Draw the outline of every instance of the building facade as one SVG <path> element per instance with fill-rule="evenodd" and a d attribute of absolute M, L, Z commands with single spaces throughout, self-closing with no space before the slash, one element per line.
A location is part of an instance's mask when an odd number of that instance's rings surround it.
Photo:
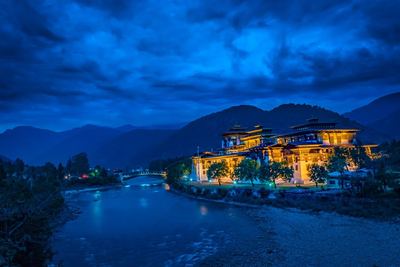
<path fill-rule="evenodd" d="M 260 125 L 255 126 L 254 129 L 246 130 L 237 125 L 232 128 L 228 131 L 222 134 L 221 149 L 215 152 L 204 152 L 192 157 L 196 179 L 200 181 L 208 181 L 207 171 L 211 164 L 224 161 L 227 163 L 231 174 L 238 164 L 245 158 L 251 158 L 266 164 L 273 162 L 286 162 L 294 171 L 292 182 L 306 184 L 310 183 L 308 171 L 308 166 L 312 164 L 325 164 L 334 151 L 335 147 L 339 147 L 351 149 L 356 148 L 357 141 L 356 136 L 358 129 L 338 128 L 336 123 L 319 122 L 319 119 L 309 119 L 307 123 L 291 127 L 291 131 L 287 134 L 277 135 L 273 134 L 271 129 L 264 128 Z M 377 145 L 363 145 L 367 155 L 372 156 L 371 148 Z M 231 175 L 224 178 L 222 182 L 232 182 Z"/>

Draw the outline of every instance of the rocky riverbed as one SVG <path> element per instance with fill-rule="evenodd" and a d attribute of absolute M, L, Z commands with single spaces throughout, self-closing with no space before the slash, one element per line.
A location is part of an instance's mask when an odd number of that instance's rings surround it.
<path fill-rule="evenodd" d="M 400 224 L 395 222 L 385 222 L 345 216 L 334 213 L 315 213 L 293 209 L 283 209 L 271 207 L 263 207 L 259 209 L 249 209 L 245 212 L 254 218 L 254 225 L 248 226 L 256 229 L 256 235 L 240 237 L 219 252 L 203 261 L 199 266 L 338 266 L 400 266 L 400 257 L 399 253 L 400 243 Z"/>

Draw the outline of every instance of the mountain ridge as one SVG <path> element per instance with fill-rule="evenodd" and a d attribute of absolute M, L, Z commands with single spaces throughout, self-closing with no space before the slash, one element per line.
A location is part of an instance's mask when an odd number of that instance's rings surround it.
<path fill-rule="evenodd" d="M 373 122 L 384 118 L 394 112 L 400 109 L 400 92 L 395 92 L 397 93 L 393 93 L 386 95 L 382 96 L 372 101 L 365 105 L 352 110 L 352 111 L 341 114 L 344 116 L 360 122 L 366 125 L 373 123 Z"/>
<path fill-rule="evenodd" d="M 360 122 L 370 128 L 376 129 L 386 135 L 390 136 L 395 139 L 400 139 L 400 92 L 392 93 L 378 98 L 363 106 L 343 114 L 344 117 L 347 117 Z"/>
<path fill-rule="evenodd" d="M 65 163 L 68 158 L 77 153 L 84 152 L 88 153 L 92 165 L 101 164 L 108 167 L 134 167 L 143 166 L 153 159 L 177 157 L 195 154 L 198 146 L 202 150 L 211 150 L 220 148 L 221 134 L 237 123 L 248 129 L 258 124 L 273 129 L 273 133 L 280 134 L 290 131 L 291 126 L 304 123 L 309 118 L 318 118 L 322 121 L 336 122 L 341 127 L 360 128 L 359 138 L 365 143 L 379 143 L 390 139 L 390 136 L 380 133 L 373 125 L 367 126 L 361 124 L 336 112 L 318 106 L 305 104 L 284 104 L 269 110 L 264 110 L 252 105 L 238 105 L 216 112 L 208 114 L 190 122 L 179 129 L 166 129 L 138 128 L 129 124 L 118 127 L 111 127 L 91 125 L 86 125 L 68 130 L 59 132 L 27 126 L 16 127 L 0 134 L 0 154 L 12 159 L 19 157 L 31 164 L 41 164 L 47 161 L 56 163 L 61 162 Z"/>

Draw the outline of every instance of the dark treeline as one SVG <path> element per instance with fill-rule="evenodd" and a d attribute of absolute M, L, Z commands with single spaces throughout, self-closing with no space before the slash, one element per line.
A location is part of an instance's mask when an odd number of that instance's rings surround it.
<path fill-rule="evenodd" d="M 57 167 L 50 162 L 42 166 L 29 166 L 19 159 L 12 161 L 0 159 L 0 266 L 44 266 L 53 255 L 49 246 L 49 239 L 58 221 L 63 221 L 62 212 L 65 208 L 63 194 L 63 190 L 72 186 L 99 185 L 109 184 L 119 182 L 115 177 L 100 166 L 90 169 L 88 159 L 85 153 L 81 153 L 72 157 L 64 167 L 61 163 Z"/>
<path fill-rule="evenodd" d="M 66 165 L 65 172 L 66 177 L 65 182 L 66 186 L 81 186 L 104 185 L 120 183 L 117 177 L 103 167 L 98 165 L 91 169 L 89 166 L 89 161 L 86 153 L 79 153 L 68 160 Z"/>
<path fill-rule="evenodd" d="M 53 164 L 49 163 L 38 167 L 26 166 L 22 160 L 17 159 L 15 162 L 7 161 L 0 161 L 0 266 L 42 266 L 51 256 L 51 251 L 48 245 L 48 240 L 52 233 L 52 223 L 56 217 L 64 207 L 64 199 L 62 195 L 63 176 Z"/>
<path fill-rule="evenodd" d="M 148 167 L 150 171 L 157 171 L 155 172 L 161 171 L 165 171 L 171 167 L 172 166 L 180 162 L 183 163 L 185 163 L 185 165 L 191 166 L 191 158 L 189 157 L 176 157 L 178 158 L 162 159 L 154 160 L 149 163 L 149 167 Z"/>
<path fill-rule="evenodd" d="M 384 163 L 387 167 L 395 171 L 400 171 L 400 140 L 396 141 L 397 140 L 394 140 L 390 142 L 386 142 L 380 145 L 380 149 L 382 157 L 383 157 L 385 162 Z"/>
<path fill-rule="evenodd" d="M 149 163 L 149 170 L 152 171 L 166 171 L 167 173 L 167 183 L 172 184 L 170 185 L 177 183 L 175 182 L 179 182 L 180 178 L 183 177 L 190 175 L 192 162 L 190 157 L 178 157 L 180 158 L 164 159 L 155 160 Z"/>

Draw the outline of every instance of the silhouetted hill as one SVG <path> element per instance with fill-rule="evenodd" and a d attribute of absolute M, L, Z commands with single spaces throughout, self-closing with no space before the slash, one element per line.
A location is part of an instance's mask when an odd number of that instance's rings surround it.
<path fill-rule="evenodd" d="M 128 132 L 139 128 L 141 128 L 130 124 L 125 124 L 127 125 L 123 125 L 115 128 L 117 130 L 123 132 Z"/>
<path fill-rule="evenodd" d="M 41 161 L 62 162 L 66 162 L 71 156 L 81 152 L 86 152 L 90 159 L 94 159 L 96 155 L 96 150 L 105 143 L 121 134 L 121 131 L 113 128 L 90 125 L 85 125 L 85 126 L 66 131 L 59 133 L 62 138 L 55 144 L 41 153 L 36 154 Z"/>
<path fill-rule="evenodd" d="M 366 105 L 356 109 L 350 112 L 344 113 L 343 116 L 344 116 L 357 121 L 365 125 L 372 124 L 379 120 L 384 120 L 384 119 L 400 109 L 400 92 L 396 93 L 390 94 L 379 98 Z M 399 121 L 397 118 L 397 122 Z"/>
<path fill-rule="evenodd" d="M 35 162 L 38 151 L 43 151 L 49 149 L 62 139 L 62 136 L 55 132 L 51 131 L 28 126 L 21 126 L 13 129 L 6 130 L 4 133 L 0 134 L 0 154 L 1 154 L 13 160 L 17 158 L 20 158 L 30 162 Z"/>
<path fill-rule="evenodd" d="M 195 154 L 198 145 L 201 150 L 210 150 L 219 148 L 221 143 L 221 134 L 230 128 L 235 124 L 239 124 L 243 127 L 251 127 L 257 124 L 261 124 L 265 127 L 272 128 L 274 133 L 285 133 L 290 131 L 290 126 L 304 123 L 308 118 L 315 117 L 323 121 L 337 122 L 339 127 L 346 127 L 357 128 L 361 130 L 359 135 L 361 140 L 365 142 L 382 142 L 388 138 L 373 129 L 372 129 L 346 118 L 335 112 L 315 106 L 294 104 L 285 104 L 268 111 L 263 110 L 253 106 L 237 106 L 202 117 L 190 123 L 174 134 L 160 148 L 161 156 L 165 158 L 176 156 L 181 156 Z"/>
<path fill-rule="evenodd" d="M 166 140 L 171 134 L 175 132 L 174 130 L 156 129 L 138 129 L 120 135 L 110 140 L 98 148 L 93 155 L 95 161 L 102 165 L 113 167 L 119 167 L 123 168 L 128 167 L 133 167 L 146 166 L 150 160 L 158 158 L 158 148 L 160 144 Z"/>
<path fill-rule="evenodd" d="M 30 127 L 18 127 L 0 134 L 0 154 L 15 160 L 16 156 L 31 164 L 42 164 L 49 160 L 54 163 L 65 162 L 71 156 L 80 152 L 87 152 L 92 165 L 99 164 L 109 167 L 128 167 L 145 166 L 151 159 L 168 158 L 195 154 L 198 145 L 201 151 L 207 150 L 218 149 L 221 143 L 221 134 L 236 124 L 249 128 L 259 124 L 272 129 L 276 134 L 289 132 L 291 126 L 303 123 L 311 117 L 316 117 L 323 121 L 336 122 L 338 126 L 356 128 L 361 130 L 359 136 L 362 141 L 370 143 L 378 143 L 393 138 L 394 135 L 388 137 L 376 131 L 377 126 L 368 127 L 346 118 L 335 112 L 315 106 L 292 104 L 285 104 L 268 111 L 263 110 L 253 106 L 246 105 L 236 106 L 214 113 L 205 116 L 191 122 L 178 130 L 156 129 L 138 129 L 128 130 L 135 126 L 128 125 L 114 128 L 89 125 L 61 132 L 56 132 Z M 396 119 L 398 115 L 394 114 L 386 121 L 379 122 L 382 125 L 386 125 L 394 131 L 397 129 L 389 122 Z"/>
<path fill-rule="evenodd" d="M 379 131 L 385 133 L 394 139 L 400 140 L 400 109 L 394 112 L 393 112 L 384 118 L 373 122 L 367 125 L 370 127 L 375 129 L 379 129 Z"/>
<path fill-rule="evenodd" d="M 264 114 L 264 111 L 258 108 L 251 106 L 235 106 L 222 111 L 210 114 L 191 122 L 172 135 L 159 149 L 161 158 L 162 157 L 178 156 L 192 154 L 197 150 L 197 145 L 199 145 L 201 150 L 209 150 L 220 147 L 221 133 L 232 127 L 234 124 L 239 124 L 245 127 L 249 127 L 255 124 L 261 120 Z"/>
<path fill-rule="evenodd" d="M 0 155 L 4 155 L 13 160 L 19 157 L 29 164 L 38 165 L 49 161 L 56 164 L 60 162 L 65 163 L 71 156 L 81 152 L 87 152 L 91 165 L 100 164 L 109 167 L 134 166 L 138 166 L 148 159 L 152 157 L 150 152 L 156 151 L 154 147 L 167 138 L 174 130 L 140 129 L 128 131 L 126 126 L 114 128 L 91 125 L 85 125 L 85 126 L 61 132 L 56 132 L 27 126 L 17 127 L 0 134 Z"/>
<path fill-rule="evenodd" d="M 366 105 L 344 114 L 342 115 L 358 121 L 370 128 L 375 129 L 380 132 L 394 139 L 400 139 L 400 132 L 399 134 L 400 126 L 400 92 L 381 97 L 377 99 Z"/>

